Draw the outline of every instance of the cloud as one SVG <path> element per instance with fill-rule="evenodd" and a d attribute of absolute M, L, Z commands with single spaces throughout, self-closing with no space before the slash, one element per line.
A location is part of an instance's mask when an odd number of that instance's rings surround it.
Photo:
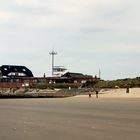
<path fill-rule="evenodd" d="M 81 18 L 86 15 L 86 10 L 93 5 L 95 8 L 95 5 L 98 5 L 102 2 L 94 2 L 90 0 L 87 0 L 87 2 L 83 1 L 83 0 L 79 2 L 80 1 L 75 2 L 73 1 L 69 1 L 63 0 L 59 1 L 53 0 L 54 1 L 34 0 L 19 0 L 12 0 L 14 1 L 10 2 L 9 7 L 5 12 L 9 13 L 15 22 L 20 24 L 22 23 L 20 22 L 25 23 L 30 26 L 31 25 L 38 27 L 39 26 L 40 27 L 46 25 L 47 28 L 48 25 L 52 25 L 52 27 L 56 27 L 61 26 L 61 27 L 66 25 L 68 26 L 73 23 L 78 22 L 78 19 Z M 12 21 L 11 18 L 10 19 L 8 15 L 7 18 L 9 18 L 9 22 Z M 53 23 L 57 23 L 57 25 L 55 24 Z M 6 2 L 5 5 L 7 4 Z M 16 18 L 15 16 L 16 14 Z"/>
<path fill-rule="evenodd" d="M 42 69 L 46 69 L 51 65 L 49 53 L 53 46 L 59 54 L 62 53 L 64 54 L 60 56 L 64 59 L 57 57 L 57 62 L 59 65 L 59 62 L 68 66 L 74 71 L 83 70 L 84 73 L 89 72 L 96 72 L 100 65 L 104 68 L 106 75 L 111 75 L 110 72 L 108 74 L 109 69 L 114 70 L 114 66 L 116 68 L 111 60 L 112 60 L 114 56 L 116 61 L 118 55 L 122 57 L 127 55 L 130 60 L 132 56 L 134 57 L 136 53 L 140 53 L 140 48 L 139 50 L 140 42 L 140 38 L 139 34 L 140 32 L 139 23 L 140 25 L 139 12 L 140 12 L 139 7 L 140 2 L 137 0 L 112 0 L 85 0 L 23 0 L 5 0 L 0 2 L 0 25 L 1 51 L 4 56 L 8 54 L 13 59 L 5 58 L 1 56 L 1 60 L 6 63 L 8 62 L 12 63 L 12 61 L 20 64 L 20 62 L 28 65 L 32 67 L 34 71 L 38 71 L 38 72 L 43 73 Z M 128 68 L 130 64 L 122 62 L 119 66 L 118 62 L 117 65 L 121 70 L 123 63 Z M 92 65 L 88 70 L 84 65 L 90 65 L 92 61 Z M 41 68 L 37 67 L 36 69 L 36 63 L 41 64 Z M 129 70 L 132 71 L 133 61 Z M 28 58 L 28 60 L 25 61 L 24 58 Z M 80 59 L 83 64 L 80 64 Z M 44 62 L 45 66 L 42 66 Z M 111 68 L 108 68 L 110 64 Z"/>
<path fill-rule="evenodd" d="M 4 20 L 4 22 L 7 21 L 8 21 L 14 17 L 16 15 L 9 13 L 11 12 L 5 11 L 0 11 L 0 18 L 1 22 L 0 20 L 1 24 Z"/>
<path fill-rule="evenodd" d="M 48 28 L 46 29 L 55 28 L 71 28 L 75 27 L 76 28 L 93 27 L 99 29 L 110 29 L 115 30 L 113 29 L 120 30 L 134 30 L 133 26 L 129 24 L 134 24 L 133 21 L 130 21 L 130 17 L 134 20 L 135 20 L 139 21 L 135 18 L 135 15 L 138 15 L 134 7 L 134 6 L 129 5 L 132 3 L 125 4 L 125 0 L 121 1 L 102 0 L 96 1 L 91 0 L 87 0 L 86 3 L 84 0 L 78 1 L 62 0 L 58 1 L 54 0 L 50 1 L 46 0 L 14 0 L 8 4 L 8 8 L 5 8 L 0 17 L 1 17 L 2 21 L 8 25 L 9 23 L 17 25 L 17 26 L 33 28 Z M 5 4 L 3 2 L 1 3 L 6 6 L 9 0 L 6 0 Z"/>

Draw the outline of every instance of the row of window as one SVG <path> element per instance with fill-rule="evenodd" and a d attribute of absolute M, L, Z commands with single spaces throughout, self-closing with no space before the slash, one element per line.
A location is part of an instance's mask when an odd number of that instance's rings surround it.
<path fill-rule="evenodd" d="M 0 82 L 6 82 L 15 83 L 20 82 L 20 79 L 10 79 L 2 78 L 4 79 L 0 79 Z"/>
<path fill-rule="evenodd" d="M 13 83 L 17 83 L 21 82 L 21 81 L 25 83 L 29 83 L 30 81 L 31 80 L 27 80 L 23 79 L 25 80 L 21 79 L 7 78 L 0 78 L 0 82 L 4 82 L 9 83 L 7 82 Z M 34 83 L 45 83 L 47 81 L 44 79 L 35 79 L 31 81 Z"/>

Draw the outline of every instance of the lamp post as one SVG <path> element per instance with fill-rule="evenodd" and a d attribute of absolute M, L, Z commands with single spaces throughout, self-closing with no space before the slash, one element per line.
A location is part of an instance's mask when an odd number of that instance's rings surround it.
<path fill-rule="evenodd" d="M 54 74 L 54 70 L 53 72 L 54 64 L 54 55 L 57 55 L 57 51 L 56 53 L 53 49 L 52 52 L 48 53 L 51 55 L 52 55 L 52 77 Z"/>

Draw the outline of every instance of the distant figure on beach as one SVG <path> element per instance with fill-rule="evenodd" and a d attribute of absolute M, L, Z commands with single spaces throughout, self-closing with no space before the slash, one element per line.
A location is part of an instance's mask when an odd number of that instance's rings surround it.
<path fill-rule="evenodd" d="M 89 98 L 91 98 L 91 92 L 89 92 Z"/>
<path fill-rule="evenodd" d="M 126 89 L 126 93 L 129 93 L 129 86 L 127 86 Z"/>
<path fill-rule="evenodd" d="M 97 90 L 95 91 L 96 95 L 96 98 L 98 98 L 99 91 Z"/>
<path fill-rule="evenodd" d="M 90 99 L 91 97 L 91 90 L 90 89 L 88 94 Z"/>

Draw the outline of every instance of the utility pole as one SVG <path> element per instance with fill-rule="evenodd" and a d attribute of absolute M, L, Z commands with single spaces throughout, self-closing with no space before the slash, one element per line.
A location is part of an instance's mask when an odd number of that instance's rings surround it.
<path fill-rule="evenodd" d="M 51 55 L 52 55 L 52 77 L 54 74 L 54 70 L 53 72 L 54 64 L 54 55 L 57 55 L 57 51 L 56 53 L 53 49 L 52 52 L 48 53 Z"/>

